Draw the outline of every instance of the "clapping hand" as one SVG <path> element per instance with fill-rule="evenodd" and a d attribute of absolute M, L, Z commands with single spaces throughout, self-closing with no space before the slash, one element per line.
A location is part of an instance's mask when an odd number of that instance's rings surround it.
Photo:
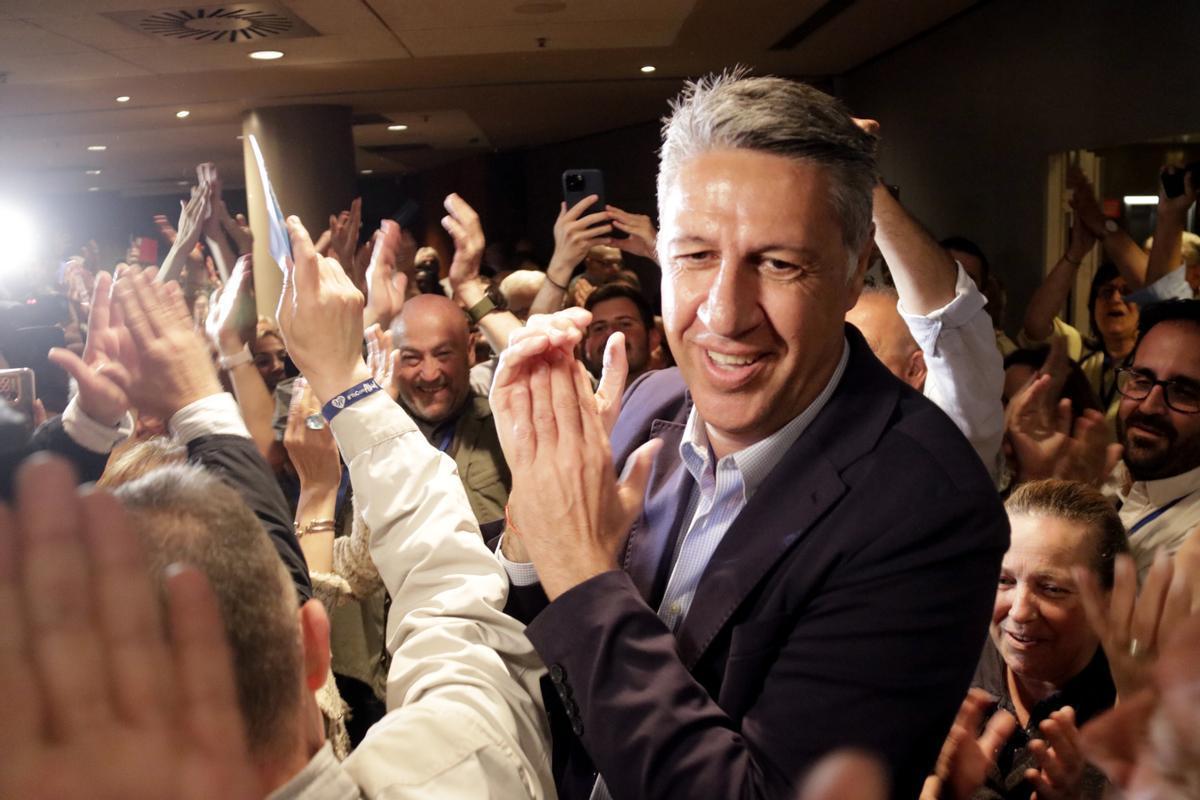
<path fill-rule="evenodd" d="M 341 480 L 341 462 L 338 448 L 331 432 L 321 416 L 320 407 L 305 379 L 301 377 L 294 381 L 286 428 L 283 443 L 299 479 L 302 493 L 336 493 Z M 308 424 L 310 418 L 320 419 L 320 427 Z"/>
<path fill-rule="evenodd" d="M 980 724 L 987 709 L 995 703 L 994 699 L 981 689 L 972 689 L 962 704 L 936 762 L 934 773 L 927 778 L 920 794 L 920 800 L 967 800 L 984 784 L 989 770 L 995 765 L 997 754 L 1017 728 L 1017 719 L 1007 710 L 998 710 L 990 718 L 982 734 L 978 733 Z"/>
<path fill-rule="evenodd" d="M 451 236 L 455 244 L 455 253 L 449 269 L 449 281 L 453 292 L 457 292 L 462 285 L 478 279 L 483 254 L 485 247 L 485 239 L 478 213 L 458 195 L 453 193 L 445 198 L 444 204 L 447 214 L 441 221 L 442 226 Z"/>
<path fill-rule="evenodd" d="M 239 257 L 228 282 L 213 292 L 205 325 L 205 330 L 210 340 L 222 354 L 231 355 L 254 340 L 257 322 L 251 255 Z"/>
<path fill-rule="evenodd" d="M 1139 593 L 1137 571 L 1132 557 L 1124 554 L 1117 556 L 1112 590 L 1102 591 L 1094 575 L 1081 569 L 1076 576 L 1088 621 L 1100 639 L 1120 698 L 1129 698 L 1150 684 L 1152 667 L 1159 648 L 1188 617 L 1200 611 L 1200 589 L 1197 585 L 1196 564 L 1200 543 L 1200 538 L 1181 549 L 1178 565 L 1165 550 L 1158 551 Z"/>
<path fill-rule="evenodd" d="M 131 407 L 129 395 L 132 377 L 121 361 L 122 349 L 129 350 L 134 345 L 122 323 L 120 311 L 112 302 L 112 278 L 108 273 L 102 272 L 96 276 L 88 336 L 82 358 L 66 348 L 53 348 L 48 355 L 50 360 L 75 378 L 79 389 L 77 401 L 82 412 L 91 419 L 109 426 L 117 426 Z"/>
<path fill-rule="evenodd" d="M 401 231 L 399 225 L 391 220 L 383 220 L 375 240 L 369 266 L 365 269 L 367 292 L 364 313 L 364 326 L 369 328 L 373 323 L 386 328 L 400 312 L 406 296 L 408 276 L 397 269 L 397 260 L 401 246 Z"/>
<path fill-rule="evenodd" d="M 168 421 L 176 412 L 195 401 L 222 391 L 208 347 L 200 333 L 196 331 L 178 285 L 173 282 L 164 284 L 154 282 L 153 271 L 130 269 L 115 285 L 115 298 L 120 307 L 133 347 L 120 349 L 121 362 L 130 375 L 129 391 L 132 402 L 139 411 Z"/>
<path fill-rule="evenodd" d="M 1039 723 L 1039 730 L 1045 738 L 1032 740 L 1028 746 L 1039 767 L 1027 769 L 1024 776 L 1034 787 L 1033 800 L 1074 800 L 1081 796 L 1085 773 L 1086 761 L 1082 754 L 1079 730 L 1076 726 L 1074 709 L 1069 705 L 1050 713 L 1048 718 Z"/>
<path fill-rule="evenodd" d="M 15 507 L 0 506 L 0 674 L 6 693 L 4 725 L 0 725 L 0 796 L 11 798 L 89 797 L 98 800 L 204 799 L 217 797 L 244 800 L 262 796 L 249 757 L 236 691 L 231 654 L 215 598 L 204 576 L 190 567 L 172 566 L 156 587 L 139 538 L 118 501 L 102 491 L 78 490 L 70 466 L 57 458 L 38 457 L 27 461 L 18 474 Z"/>
<path fill-rule="evenodd" d="M 376 323 L 366 329 L 365 334 L 368 349 L 367 366 L 377 384 L 395 401 L 399 399 L 399 365 L 400 351 L 394 347 L 392 333 L 381 329 Z"/>
<path fill-rule="evenodd" d="M 505 555 L 511 558 L 532 560 L 549 599 L 598 574 L 617 568 L 617 554 L 631 525 L 640 513 L 653 459 L 662 442 L 655 438 L 630 455 L 623 480 L 616 480 L 609 442 L 610 414 L 615 419 L 613 389 L 620 366 L 615 367 L 599 397 L 593 393 L 585 367 L 571 355 L 591 317 L 586 311 L 575 310 L 540 319 L 531 318 L 532 328 L 516 332 L 500 359 L 490 397 L 500 441 L 514 478 L 509 500 L 509 528 L 505 535 Z M 614 333 L 605 352 L 610 365 L 624 348 L 623 336 Z"/>

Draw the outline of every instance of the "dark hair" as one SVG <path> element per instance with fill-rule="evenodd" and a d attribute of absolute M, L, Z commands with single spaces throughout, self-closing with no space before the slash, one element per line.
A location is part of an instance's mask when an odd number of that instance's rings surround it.
<path fill-rule="evenodd" d="M 1092 409 L 1101 411 L 1105 410 L 1090 383 L 1076 362 L 1069 360 L 1067 377 L 1058 399 L 1065 397 L 1071 400 L 1073 418 L 1081 416 L 1084 410 Z M 1050 350 L 1048 345 L 1034 348 L 1022 348 L 1014 351 L 1004 358 L 1003 365 L 1005 372 L 1012 366 L 1024 366 L 1037 370 L 1041 369 Z"/>
<path fill-rule="evenodd" d="M 1095 339 L 1091 344 L 1093 348 L 1107 352 L 1103 338 L 1099 336 L 1094 311 L 1096 302 L 1101 288 L 1105 285 L 1121 277 L 1118 269 L 1113 262 L 1106 260 L 1100 263 L 1090 285 L 1087 305 L 1089 318 L 1090 334 Z"/>
<path fill-rule="evenodd" d="M 1139 320 L 1139 341 L 1157 324 L 1165 322 L 1186 322 L 1200 327 L 1200 300 L 1188 299 L 1174 299 L 1164 301 L 1148 306 L 1142 313 Z"/>
<path fill-rule="evenodd" d="M 971 240 L 961 236 L 952 236 L 942 239 L 939 243 L 942 248 L 948 250 L 956 250 L 973 256 L 980 260 L 982 270 L 980 291 L 984 290 L 988 282 L 991 272 L 990 262 L 978 244 Z"/>
<path fill-rule="evenodd" d="M 1026 482 L 1017 487 L 1006 502 L 1004 507 L 1010 516 L 1023 515 L 1060 518 L 1083 525 L 1091 535 L 1094 553 L 1090 566 L 1097 575 L 1103 588 L 1111 590 L 1114 580 L 1114 566 L 1116 555 L 1129 551 L 1126 531 L 1115 508 L 1098 490 L 1080 482 L 1052 479 Z"/>
<path fill-rule="evenodd" d="M 597 288 L 589 294 L 585 301 L 584 308 L 591 312 L 597 304 L 609 300 L 619 298 L 625 298 L 634 303 L 645 326 L 648 331 L 654 327 L 654 315 L 649 303 L 641 292 L 633 286 L 623 281 L 612 281 Z"/>

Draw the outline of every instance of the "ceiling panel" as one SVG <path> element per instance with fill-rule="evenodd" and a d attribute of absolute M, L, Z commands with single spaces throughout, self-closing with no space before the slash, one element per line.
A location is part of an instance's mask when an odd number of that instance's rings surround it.
<path fill-rule="evenodd" d="M 510 26 L 534 28 L 544 25 L 585 24 L 596 22 L 627 22 L 632 28 L 644 20 L 672 21 L 679 26 L 696 5 L 694 0 L 593 0 L 552 3 L 534 3 L 521 0 L 456 0 L 452 3 L 441 0 L 370 0 L 370 4 L 392 29 L 400 32 L 437 29 Z M 521 13 L 518 8 L 535 6 L 562 6 L 561 10 L 548 13 Z"/>
<path fill-rule="evenodd" d="M 624 48 L 670 47 L 678 31 L 678 24 L 668 20 L 644 20 L 635 25 L 619 21 L 600 21 L 583 24 L 564 23 L 537 27 L 513 26 L 430 29 L 403 33 L 403 40 L 416 57 L 452 56 L 474 54 L 498 54 L 555 50 L 597 50 L 597 42 L 608 42 L 613 49 Z"/>

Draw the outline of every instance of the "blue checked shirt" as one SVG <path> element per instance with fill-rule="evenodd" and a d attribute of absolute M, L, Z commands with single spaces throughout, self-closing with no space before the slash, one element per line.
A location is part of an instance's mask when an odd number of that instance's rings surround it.
<path fill-rule="evenodd" d="M 676 630 L 689 609 L 701 577 L 710 559 L 729 528 L 761 483 L 825 405 L 840 381 L 848 359 L 849 347 L 844 343 L 841 358 L 827 385 L 802 413 L 770 436 L 742 450 L 717 460 L 715 466 L 704 423 L 693 405 L 679 446 L 681 460 L 695 482 L 684 518 L 688 520 L 686 532 L 677 542 L 670 577 L 657 614 L 672 630 Z"/>
<path fill-rule="evenodd" d="M 689 415 L 679 448 L 681 460 L 695 481 L 684 519 L 689 520 L 686 532 L 677 542 L 670 576 L 657 614 L 674 633 L 690 608 L 697 587 L 711 557 L 731 525 L 760 484 L 826 404 L 839 383 L 848 360 L 849 346 L 844 342 L 841 358 L 827 385 L 802 413 L 773 434 L 747 448 L 718 459 L 714 469 L 712 452 L 704 425 L 694 405 Z M 603 777 L 598 775 L 589 800 L 612 800 Z"/>

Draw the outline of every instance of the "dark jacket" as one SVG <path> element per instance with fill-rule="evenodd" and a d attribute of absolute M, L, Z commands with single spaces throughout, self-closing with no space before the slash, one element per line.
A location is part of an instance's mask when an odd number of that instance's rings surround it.
<path fill-rule="evenodd" d="M 1001 558 L 1008 545 L 1008 522 L 985 468 L 954 424 L 928 400 L 897 380 L 877 361 L 855 328 L 846 326 L 851 352 L 844 375 L 829 402 L 768 475 L 725 535 L 705 570 L 688 614 L 674 637 L 656 615 L 693 481 L 679 459 L 679 443 L 692 403 L 677 369 L 650 373 L 631 386 L 612 439 L 615 464 L 651 436 L 665 440 L 654 465 L 643 513 L 630 532 L 622 571 L 606 572 L 572 589 L 549 605 L 539 587 L 512 590 L 509 609 L 530 621 L 527 634 L 550 668 L 548 702 L 554 739 L 554 766 L 561 797 L 588 798 L 598 766 L 614 799 L 792 797 L 802 775 L 821 755 L 840 747 L 860 747 L 880 755 L 892 771 L 894 797 L 915 798 L 969 685 L 987 629 Z"/>
<path fill-rule="evenodd" d="M 1116 699 L 1116 691 L 1103 650 L 1097 646 L 1094 656 L 1086 667 L 1053 694 L 1039 702 L 1031 709 L 1028 725 L 1018 728 L 997 754 L 996 765 L 989 773 L 983 787 L 973 795 L 973 800 L 1028 800 L 1035 789 L 1024 777 L 1025 770 L 1039 766 L 1028 745 L 1032 740 L 1043 738 L 1037 726 L 1052 713 L 1068 705 L 1074 709 L 1078 727 L 1112 707 Z M 1008 685 L 1006 664 L 990 639 L 986 645 L 971 686 L 981 688 L 999 700 L 993 711 L 1004 709 L 1017 716 Z M 1099 770 L 1088 764 L 1084 771 L 1082 798 L 1096 800 L 1104 796 L 1108 781 Z"/>

